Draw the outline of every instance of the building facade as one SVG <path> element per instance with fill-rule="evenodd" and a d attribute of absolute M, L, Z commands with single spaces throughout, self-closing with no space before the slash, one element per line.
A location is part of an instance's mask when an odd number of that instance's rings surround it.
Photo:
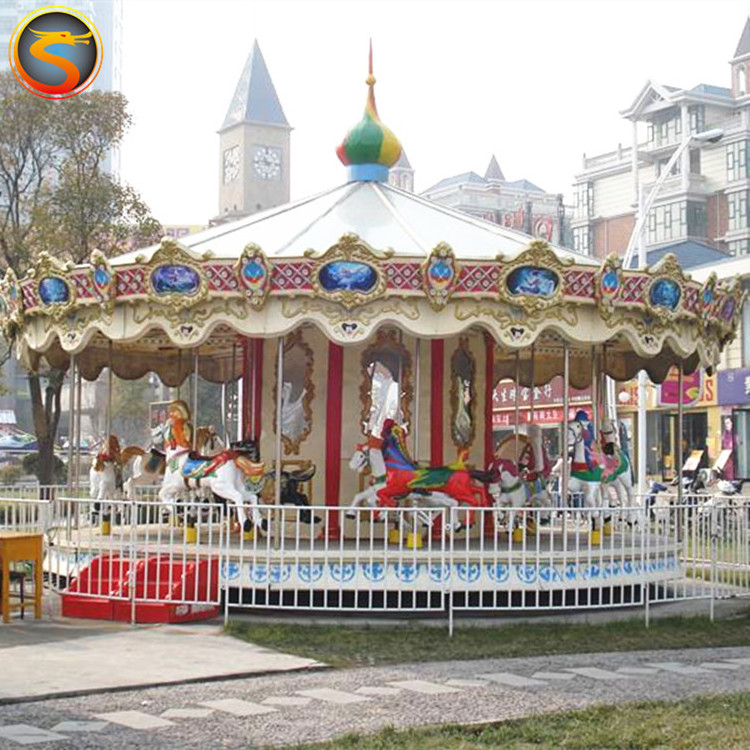
<path fill-rule="evenodd" d="M 233 220 L 290 202 L 290 137 L 291 131 L 259 46 L 256 40 L 248 57 L 220 130 L 219 213 L 213 223 Z"/>
<path fill-rule="evenodd" d="M 548 193 L 527 179 L 510 181 L 506 179 L 496 159 L 493 154 L 483 177 L 472 171 L 444 179 L 421 193 L 424 197 L 478 218 L 521 231 L 560 246 L 570 246 L 570 209 L 563 204 L 563 195 Z"/>
<path fill-rule="evenodd" d="M 600 257 L 612 252 L 623 254 L 634 227 L 639 189 L 647 196 L 676 151 L 690 136 L 716 129 L 722 131 L 719 140 L 693 143 L 685 149 L 666 178 L 649 213 L 645 235 L 647 249 L 653 249 L 683 242 L 704 244 L 732 256 L 747 255 L 750 250 L 750 172 L 748 166 L 748 143 L 750 139 L 750 96 L 748 89 L 750 66 L 750 23 L 748 19 L 730 63 L 725 86 L 702 83 L 692 88 L 681 88 L 648 81 L 621 115 L 632 123 L 632 144 L 628 147 L 619 146 L 608 153 L 583 157 L 582 169 L 575 177 L 575 196 L 572 226 L 573 246 L 578 251 Z"/>

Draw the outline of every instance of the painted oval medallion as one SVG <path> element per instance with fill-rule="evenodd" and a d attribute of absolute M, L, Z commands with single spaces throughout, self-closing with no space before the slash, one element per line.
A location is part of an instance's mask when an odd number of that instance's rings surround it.
<path fill-rule="evenodd" d="M 200 289 L 200 276 L 196 270 L 188 266 L 178 264 L 157 266 L 151 274 L 151 283 L 154 290 L 157 294 L 169 294 L 192 295 Z"/>
<path fill-rule="evenodd" d="M 659 279 L 651 286 L 649 294 L 649 301 L 653 306 L 666 308 L 670 310 L 674 310 L 678 307 L 681 296 L 681 290 L 679 285 L 674 281 L 667 279 Z"/>
<path fill-rule="evenodd" d="M 522 266 L 513 270 L 507 277 L 506 284 L 508 291 L 514 295 L 534 296 L 545 298 L 551 298 L 555 293 L 559 285 L 559 277 L 555 272 L 549 269 L 532 266 Z"/>
<path fill-rule="evenodd" d="M 70 290 L 65 280 L 59 277 L 44 277 L 39 284 L 39 295 L 44 305 L 63 304 L 69 301 L 70 295 Z"/>
<path fill-rule="evenodd" d="M 328 292 L 343 291 L 354 291 L 366 293 L 372 290 L 378 284 L 378 275 L 376 270 L 368 264 L 355 261 L 336 260 L 328 263 L 321 267 L 318 276 L 319 282 L 323 289 Z"/>

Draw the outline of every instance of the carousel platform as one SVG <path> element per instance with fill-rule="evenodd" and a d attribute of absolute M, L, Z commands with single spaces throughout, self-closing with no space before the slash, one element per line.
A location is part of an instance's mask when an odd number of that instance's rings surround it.
<path fill-rule="evenodd" d="M 212 586 L 229 592 L 230 602 L 273 607 L 361 607 L 364 600 L 367 609 L 435 608 L 447 593 L 468 607 L 512 605 L 519 598 L 536 606 L 568 604 L 573 607 L 592 601 L 615 604 L 639 601 L 644 585 L 663 585 L 683 577 L 682 544 L 668 536 L 624 530 L 603 536 L 600 545 L 591 544 L 584 523 L 565 530 L 558 526 L 540 527 L 536 533 L 515 542 L 504 530 L 490 536 L 457 534 L 453 539 L 424 536 L 421 548 L 411 548 L 405 535 L 398 544 L 387 543 L 381 526 L 362 531 L 358 539 L 327 539 L 308 530 L 307 536 L 272 534 L 247 541 L 239 534 L 218 534 L 215 529 L 198 529 L 194 541 L 190 529 L 153 524 L 114 527 L 106 535 L 99 526 L 58 531 L 45 563 L 47 571 L 68 584 L 70 592 L 98 593 L 103 566 L 102 560 L 137 559 L 136 599 L 181 599 L 183 605 L 199 587 L 203 594 L 194 597 L 197 605 L 221 599 L 216 589 L 207 593 L 205 578 L 211 573 Z M 188 585 L 181 583 L 180 572 L 191 566 L 193 577 Z M 120 586 L 127 586 L 128 569 L 121 567 Z M 173 565 L 178 573 L 168 572 Z"/>

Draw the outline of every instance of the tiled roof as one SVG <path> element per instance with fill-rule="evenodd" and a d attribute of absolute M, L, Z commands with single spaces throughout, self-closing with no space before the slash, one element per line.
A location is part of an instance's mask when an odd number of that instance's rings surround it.
<path fill-rule="evenodd" d="M 731 90 L 727 88 L 702 83 L 689 90 L 693 93 L 699 93 L 730 98 L 731 98 Z"/>
<path fill-rule="evenodd" d="M 481 184 L 485 184 L 486 180 L 471 170 L 470 172 L 460 174 L 449 178 L 445 178 L 423 192 L 425 193 L 459 184 L 468 183 Z"/>
<path fill-rule="evenodd" d="M 739 57 L 744 55 L 750 53 L 750 16 L 746 21 L 746 22 L 736 49 L 734 57 Z"/>
<path fill-rule="evenodd" d="M 647 253 L 647 265 L 652 266 L 669 253 L 675 254 L 682 269 L 688 269 L 707 264 L 720 262 L 730 257 L 724 252 L 705 244 L 689 240 L 652 250 Z M 631 267 L 637 267 L 637 257 L 634 257 Z"/>
<path fill-rule="evenodd" d="M 490 161 L 484 176 L 488 180 L 497 180 L 504 181 L 505 179 L 504 175 L 498 163 L 494 154 L 493 154 Z"/>
<path fill-rule="evenodd" d="M 221 129 L 224 129 L 242 122 L 250 122 L 288 126 L 288 124 L 259 46 L 256 40 L 248 57 Z"/>
<path fill-rule="evenodd" d="M 525 179 L 522 179 L 514 181 L 504 183 L 506 187 L 514 188 L 525 191 L 530 192 L 535 192 L 544 193 L 545 191 L 531 182 Z"/>

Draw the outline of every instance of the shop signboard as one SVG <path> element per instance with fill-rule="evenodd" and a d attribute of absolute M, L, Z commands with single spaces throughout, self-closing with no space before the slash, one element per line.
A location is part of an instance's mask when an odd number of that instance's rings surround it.
<path fill-rule="evenodd" d="M 519 387 L 518 392 L 519 420 L 521 425 L 531 423 L 531 410 L 533 405 L 534 423 L 542 425 L 563 423 L 563 379 L 558 376 L 545 385 L 530 387 Z M 498 383 L 493 394 L 493 427 L 495 430 L 515 426 L 516 386 L 512 380 L 503 380 Z M 569 393 L 569 419 L 573 419 L 578 409 L 591 406 L 591 388 L 580 390 L 570 388 Z"/>
<path fill-rule="evenodd" d="M 718 386 L 718 403 L 721 405 L 736 405 L 750 402 L 750 368 L 738 368 L 734 369 L 721 370 L 718 374 L 717 382 Z"/>
<path fill-rule="evenodd" d="M 658 402 L 660 406 L 676 407 L 681 401 L 684 406 L 708 406 L 717 404 L 716 387 L 716 376 L 706 374 L 700 370 L 684 375 L 682 385 L 682 394 L 680 399 L 679 378 L 679 371 L 675 368 L 671 368 L 664 382 L 658 387 Z"/>

